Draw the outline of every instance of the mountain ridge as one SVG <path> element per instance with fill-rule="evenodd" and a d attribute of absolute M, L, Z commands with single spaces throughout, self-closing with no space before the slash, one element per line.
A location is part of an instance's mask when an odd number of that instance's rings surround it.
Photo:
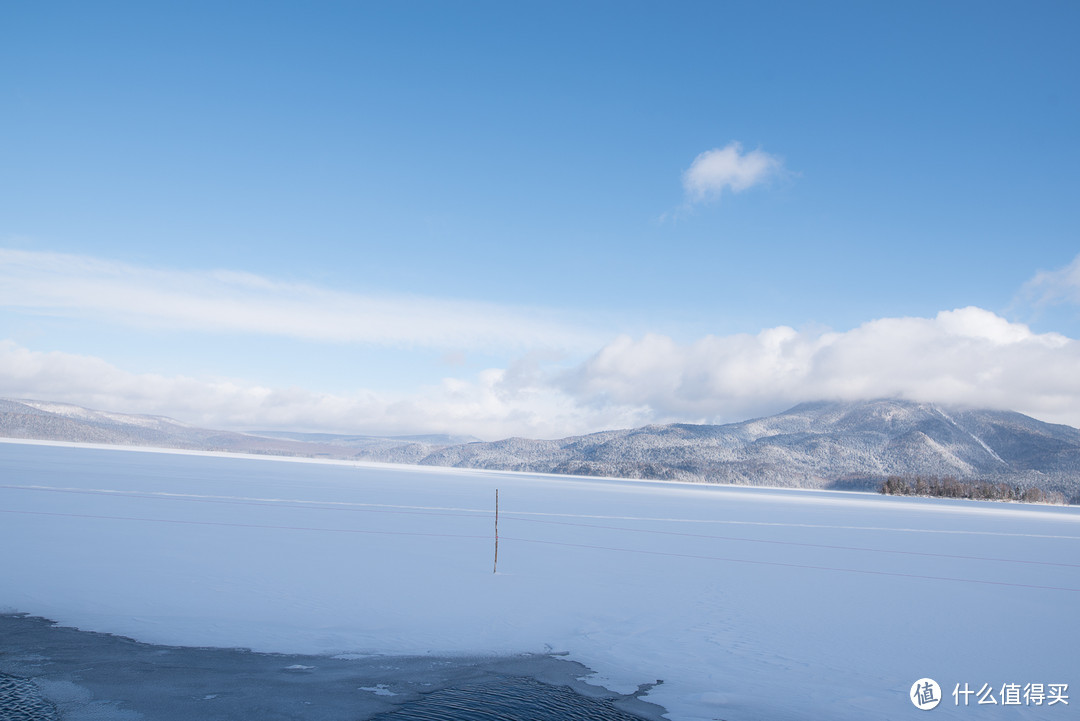
<path fill-rule="evenodd" d="M 204 429 L 162 416 L 131 415 L 45 401 L 0 399 L 0 437 L 55 440 L 268 454 L 579 475 L 816 488 L 874 489 L 889 475 L 953 476 L 962 480 L 984 480 L 1059 492 L 1080 499 L 1080 429 L 1041 421 L 1013 411 L 962 408 L 894 399 L 849 402 L 819 401 L 803 403 L 775 415 L 720 425 L 673 423 L 597 432 L 552 440 L 510 438 L 485 442 L 454 435 L 386 436 L 298 433 L 286 431 L 239 432 Z"/>

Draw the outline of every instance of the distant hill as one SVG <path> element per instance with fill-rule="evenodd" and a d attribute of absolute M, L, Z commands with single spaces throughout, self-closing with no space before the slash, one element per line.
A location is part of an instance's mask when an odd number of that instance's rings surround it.
<path fill-rule="evenodd" d="M 1080 429 L 1045 423 L 1015 412 L 948 408 L 932 404 L 895 400 L 805 403 L 774 416 L 723 425 L 670 424 L 601 432 L 555 440 L 506 439 L 487 443 L 454 436 L 379 437 L 277 432 L 240 433 L 202 429 L 159 416 L 136 416 L 90 410 L 71 405 L 25 400 L 0 400 L 0 436 L 11 437 L 348 459 L 490 469 L 794 487 L 872 489 L 889 475 L 954 476 L 962 480 L 987 480 L 1062 492 L 1068 498 L 1080 498 Z"/>
<path fill-rule="evenodd" d="M 0 437 L 154 447 L 174 449 L 220 451 L 288 456 L 375 460 L 416 464 L 446 443 L 426 442 L 420 437 L 341 436 L 330 434 L 281 433 L 276 432 L 244 433 L 204 429 L 161 416 L 133 415 L 93 410 L 67 404 L 30 400 L 0 399 Z"/>
<path fill-rule="evenodd" d="M 671 424 L 589 434 L 547 442 L 517 438 L 442 448 L 421 462 L 429 464 L 561 473 L 814 488 L 875 488 L 887 475 L 925 475 L 1001 481 L 1060 491 L 1069 497 L 1080 491 L 1080 429 L 1045 423 L 1021 414 L 1005 411 L 948 409 L 937 405 L 896 400 L 881 400 L 866 402 L 822 402 L 802 404 L 775 416 L 724 425 Z"/>

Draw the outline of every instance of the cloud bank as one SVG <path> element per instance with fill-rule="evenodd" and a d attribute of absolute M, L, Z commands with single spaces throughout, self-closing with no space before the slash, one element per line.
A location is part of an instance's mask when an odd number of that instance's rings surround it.
<path fill-rule="evenodd" d="M 541 381 L 527 361 L 502 369 L 489 369 L 471 378 L 447 378 L 437 385 L 419 388 L 409 394 L 389 394 L 363 388 L 348 394 L 329 394 L 298 387 L 272 388 L 233 379 L 212 379 L 132 373 L 93 356 L 31 350 L 9 341 L 0 341 L 0 397 L 65 402 L 101 410 L 162 415 L 203 427 L 241 430 L 280 429 L 385 435 L 427 433 L 471 434 L 488 440 L 514 435 L 553 438 L 604 427 L 639 425 L 649 419 L 625 413 L 616 407 L 592 408 L 574 403 L 574 399 Z"/>
<path fill-rule="evenodd" d="M 775 178 L 784 172 L 783 161 L 777 156 L 758 150 L 744 153 L 739 142 L 731 142 L 725 147 L 706 151 L 697 156 L 683 176 L 683 185 L 688 201 L 694 203 L 716 199 L 726 190 L 737 193 Z"/>
<path fill-rule="evenodd" d="M 33 351 L 9 342 L 0 343 L 0 396 L 57 400 L 108 410 L 163 414 L 204 426 L 242 429 L 277 428 L 384 434 L 428 432 L 468 433 L 487 439 L 517 436 L 552 438 L 610 428 L 631 427 L 654 422 L 728 422 L 774 413 L 800 402 L 812 400 L 854 400 L 887 397 L 970 406 L 1018 410 L 1044 420 L 1080 426 L 1080 342 L 1055 333 L 1038 333 L 983 309 L 972 307 L 940 312 L 934 318 L 882 318 L 844 332 L 801 332 L 783 325 L 752 335 L 708 336 L 686 345 L 665 336 L 619 337 L 571 369 L 553 366 L 534 356 L 466 378 L 446 378 L 440 384 L 397 396 L 364 389 L 343 396 L 296 388 L 270 388 L 233 381 L 133 374 L 94 357 Z"/>
<path fill-rule="evenodd" d="M 871 321 L 847 332 L 805 333 L 786 327 L 770 328 L 756 335 L 708 336 L 688 345 L 678 345 L 666 336 L 620 337 L 597 353 L 565 380 L 568 391 L 583 402 L 645 407 L 659 419 L 731 420 L 769 413 L 799 402 L 814 400 L 851 400 L 891 397 L 951 404 L 1019 410 L 1045 418 L 1080 425 L 1080 372 L 1080 344 L 1057 333 L 1035 334 L 1024 324 L 1012 323 L 987 310 L 970 307 L 939 313 L 935 318 L 888 318 Z"/>
<path fill-rule="evenodd" d="M 592 348 L 605 336 L 547 310 L 508 307 L 491 303 L 402 295 L 351 293 L 301 284 L 280 282 L 252 274 L 227 271 L 188 271 L 160 270 L 76 255 L 0 249 L 0 306 L 35 313 L 113 323 L 144 329 L 154 328 L 281 336 L 303 340 L 444 348 Z"/>

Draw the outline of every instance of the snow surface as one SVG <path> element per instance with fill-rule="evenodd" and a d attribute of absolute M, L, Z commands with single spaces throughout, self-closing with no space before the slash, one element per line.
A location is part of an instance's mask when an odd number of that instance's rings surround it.
<path fill-rule="evenodd" d="M 884 497 L 863 494 L 696 485 L 401 466 L 285 462 L 207 454 L 131 452 L 66 445 L 0 443 L 0 541 L 7 550 L 0 579 L 0 608 L 40 615 L 83 629 L 114 633 L 153 643 L 251 648 L 258 651 L 329 654 L 500 654 L 564 652 L 597 672 L 589 680 L 625 694 L 662 679 L 643 699 L 664 706 L 672 719 L 849 719 L 922 717 L 907 697 L 915 679 L 934 677 L 945 691 L 938 718 L 1067 719 L 1080 704 L 1080 630 L 1074 614 L 1080 600 L 1080 516 L 1079 509 Z M 957 685 L 1028 683 L 1070 683 L 1070 706 L 954 706 L 951 691 Z M 492 574 L 495 488 L 500 497 L 498 574 Z"/>

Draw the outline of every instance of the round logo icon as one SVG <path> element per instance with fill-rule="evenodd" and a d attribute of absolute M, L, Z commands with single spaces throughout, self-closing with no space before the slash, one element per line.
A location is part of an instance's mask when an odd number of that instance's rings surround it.
<path fill-rule="evenodd" d="M 921 710 L 930 710 L 936 708 L 941 700 L 941 689 L 937 682 L 929 678 L 921 678 L 912 685 L 909 696 L 913 704 Z"/>

